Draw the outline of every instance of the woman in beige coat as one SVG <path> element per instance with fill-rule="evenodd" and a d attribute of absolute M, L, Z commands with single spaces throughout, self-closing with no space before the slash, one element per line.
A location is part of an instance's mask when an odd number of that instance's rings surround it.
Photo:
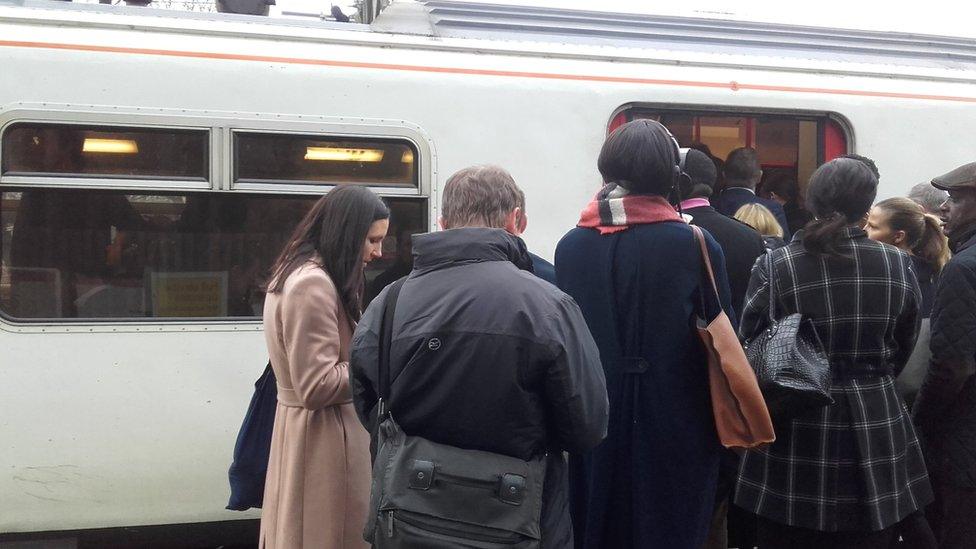
<path fill-rule="evenodd" d="M 381 255 L 381 244 L 388 228 L 389 210 L 378 197 L 363 187 L 340 187 L 321 198 L 301 222 L 273 268 L 264 309 L 265 336 L 278 387 L 278 400 L 265 488 L 259 547 L 270 549 L 344 549 L 369 547 L 361 538 L 367 515 L 371 465 L 368 435 L 357 418 L 351 402 L 348 367 L 351 334 L 360 316 L 364 266 Z"/>

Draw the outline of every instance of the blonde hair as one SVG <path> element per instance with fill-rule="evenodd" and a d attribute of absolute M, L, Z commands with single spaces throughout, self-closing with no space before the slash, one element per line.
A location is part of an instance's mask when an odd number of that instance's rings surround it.
<path fill-rule="evenodd" d="M 764 236 L 770 236 L 779 238 L 783 238 L 784 234 L 783 230 L 778 221 L 769 209 L 762 205 L 757 203 L 750 203 L 744 205 L 735 213 L 734 218 L 751 226 Z"/>
<path fill-rule="evenodd" d="M 889 227 L 895 231 L 904 231 L 906 235 L 906 242 L 912 253 L 927 262 L 933 268 L 936 273 L 940 272 L 951 257 L 948 241 L 942 230 L 941 221 L 935 216 L 925 213 L 924 207 L 910 199 L 898 197 L 889 199 L 879 202 L 874 206 L 886 214 L 886 221 Z"/>

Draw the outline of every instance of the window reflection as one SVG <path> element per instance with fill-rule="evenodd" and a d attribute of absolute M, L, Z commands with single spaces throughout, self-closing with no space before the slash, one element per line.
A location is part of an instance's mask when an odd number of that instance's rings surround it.
<path fill-rule="evenodd" d="M 375 277 L 369 276 L 367 280 L 365 299 L 367 303 L 377 296 L 386 286 L 409 274 L 413 267 L 412 241 L 415 234 L 423 232 L 417 224 L 398 224 L 397 228 L 392 226 L 383 244 L 383 258 L 381 262 L 371 265 Z"/>
<path fill-rule="evenodd" d="M 1 171 L 5 175 L 166 178 L 193 180 L 208 180 L 208 130 L 192 130 L 112 127 L 37 123 L 17 123 L 4 131 L 2 141 L 3 153 Z"/>
<path fill-rule="evenodd" d="M 334 184 L 347 183 L 382 186 L 417 187 L 417 155 L 410 143 L 402 140 L 334 138 L 283 134 L 264 134 L 241 132 L 235 134 L 235 181 L 243 183 L 311 183 Z"/>
<path fill-rule="evenodd" d="M 100 318 L 260 317 L 264 295 L 261 289 L 269 268 L 292 231 L 318 196 L 279 196 L 238 193 L 140 193 L 70 189 L 21 189 L 0 192 L 0 220 L 4 232 L 0 247 L 0 311 L 19 319 Z M 424 199 L 386 199 L 392 210 L 389 242 L 384 242 L 385 257 L 372 263 L 366 277 L 371 281 L 398 264 L 396 236 L 427 230 Z"/>

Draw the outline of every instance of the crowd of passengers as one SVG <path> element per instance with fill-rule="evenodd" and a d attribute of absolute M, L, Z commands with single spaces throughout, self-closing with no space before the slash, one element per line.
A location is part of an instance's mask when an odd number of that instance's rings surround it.
<path fill-rule="evenodd" d="M 764 199 L 755 193 L 763 174 L 755 149 L 736 149 L 721 163 L 700 150 L 683 148 L 658 122 L 637 119 L 612 131 L 599 153 L 598 166 L 604 185 L 556 247 L 554 267 L 529 253 L 521 237 L 527 226 L 525 195 L 501 166 L 473 166 L 453 174 L 443 188 L 438 232 L 412 235 L 413 265 L 397 288 L 395 313 L 385 321 L 391 287 L 382 290 L 363 312 L 364 266 L 380 256 L 391 213 L 381 200 L 364 187 L 342 186 L 323 197 L 304 218 L 272 268 L 264 312 L 265 336 L 279 391 L 259 536 L 262 548 L 346 548 L 375 547 L 716 548 L 976 548 L 976 208 L 976 161 L 914 187 L 909 197 L 875 201 L 880 175 L 873 161 L 853 154 L 828 161 L 812 173 L 802 198 L 794 185 L 770 180 Z M 538 534 L 507 545 L 485 539 L 459 545 L 450 528 L 431 528 L 410 546 L 394 533 L 414 523 L 383 522 L 382 503 L 370 502 L 377 421 L 392 416 L 403 433 L 453 447 L 546 462 Z M 784 420 L 774 417 L 775 442 L 738 453 L 723 449 L 715 431 L 705 350 L 693 322 L 726 312 L 744 345 L 764 335 L 773 319 L 796 313 L 811 321 L 830 362 L 832 403 Z M 692 226 L 702 228 L 719 298 L 710 304 L 701 297 L 710 285 Z M 384 399 L 379 366 L 386 352 L 390 390 Z M 409 487 L 428 490 L 422 468 Z"/>

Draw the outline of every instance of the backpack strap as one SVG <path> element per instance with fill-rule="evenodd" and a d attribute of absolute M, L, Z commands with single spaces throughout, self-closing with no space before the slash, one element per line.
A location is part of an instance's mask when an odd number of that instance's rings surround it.
<path fill-rule="evenodd" d="M 392 343 L 393 320 L 400 291 L 407 277 L 403 277 L 391 284 L 384 303 L 383 315 L 381 321 L 378 348 L 378 380 L 377 426 L 388 413 L 387 406 L 391 384 L 390 377 L 390 351 Z"/>

